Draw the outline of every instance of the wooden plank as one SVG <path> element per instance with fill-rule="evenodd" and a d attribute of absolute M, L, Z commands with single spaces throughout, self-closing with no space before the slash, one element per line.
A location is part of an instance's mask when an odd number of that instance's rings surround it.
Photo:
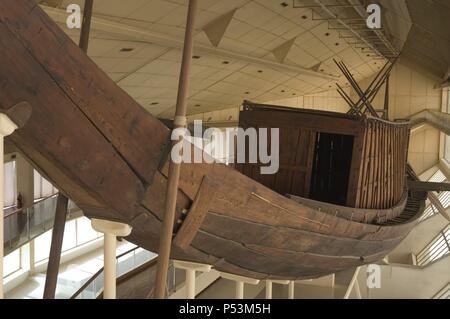
<path fill-rule="evenodd" d="M 211 180 L 208 176 L 205 176 L 202 182 L 196 197 L 187 215 L 175 237 L 173 243 L 183 249 L 188 248 L 195 237 L 198 231 L 201 226 L 211 204 L 214 199 L 217 188 L 217 184 Z"/>
<path fill-rule="evenodd" d="M 450 214 L 448 213 L 447 212 L 445 208 L 442 204 L 439 199 L 434 193 L 430 192 L 428 195 L 428 197 L 431 203 L 438 211 L 441 215 L 449 221 L 450 221 Z"/>
<path fill-rule="evenodd" d="M 37 65 L 47 73 L 45 77 L 34 76 L 30 73 L 26 78 L 34 79 L 33 86 L 19 82 L 14 82 L 15 88 L 7 90 L 33 93 L 46 87 L 49 76 L 54 86 L 66 96 L 54 99 L 50 104 L 53 112 L 62 109 L 60 102 L 64 100 L 70 100 L 108 141 L 120 156 L 127 159 L 127 163 L 136 174 L 144 181 L 150 182 L 161 159 L 161 151 L 166 145 L 169 138 L 169 130 L 148 112 L 124 91 L 85 54 L 81 52 L 79 48 L 43 10 L 32 0 L 23 0 L 19 6 L 15 0 L 2 0 L 0 4 L 1 15 L 0 20 L 3 24 L 15 37 L 15 41 L 19 42 L 27 51 L 35 66 Z M 12 48 L 8 48 L 15 57 L 22 62 L 24 55 L 19 53 Z M 35 108 L 40 106 L 26 99 Z M 1 40 L 8 44 L 12 44 L 7 39 Z M 21 87 L 31 88 L 23 91 Z M 81 127 L 76 134 L 82 132 Z M 44 95 L 40 91 L 38 95 Z"/>
<path fill-rule="evenodd" d="M 358 205 L 355 207 L 364 207 L 365 203 L 365 195 L 367 191 L 366 187 L 367 179 L 367 174 L 369 166 L 369 157 L 368 159 L 370 152 L 370 136 L 371 132 L 368 127 L 365 132 L 364 139 L 364 151 L 362 159 L 363 165 L 361 172 L 359 188 L 359 192 L 360 192 Z"/>
<path fill-rule="evenodd" d="M 392 127 L 388 127 L 386 139 L 386 187 L 385 191 L 386 201 L 386 207 L 391 207 L 393 204 L 391 200 L 390 186 L 391 176 L 391 168 L 390 164 L 391 150 L 390 141 L 391 135 L 391 131 Z"/>
<path fill-rule="evenodd" d="M 364 208 L 371 208 L 372 206 L 374 191 L 374 182 L 375 168 L 376 164 L 374 155 L 376 151 L 376 131 L 373 123 L 370 123 L 370 129 L 372 133 L 371 136 L 370 146 L 369 161 L 370 165 L 368 173 L 368 181 L 366 198 L 366 202 Z"/>
<path fill-rule="evenodd" d="M 2 86 L 0 93 L 1 105 L 12 105 L 20 101 L 28 101 L 33 108 L 31 116 L 25 126 L 13 134 L 10 139 L 28 155 L 38 167 L 45 167 L 45 171 L 52 181 L 62 188 L 67 195 L 78 203 L 83 203 L 88 196 L 79 196 L 83 193 L 89 193 L 91 199 L 95 198 L 100 206 L 107 202 L 112 212 L 120 211 L 124 221 L 133 216 L 144 193 L 144 186 L 127 161 L 83 113 L 73 99 L 69 98 L 43 63 L 39 63 L 43 58 L 30 49 L 30 43 L 23 40 L 23 33 L 32 32 L 35 37 L 34 44 L 45 47 L 47 40 L 54 39 L 55 34 L 68 41 L 73 42 L 60 30 L 47 27 L 53 24 L 45 14 L 35 16 L 36 12 L 42 10 L 32 1 L 0 1 L 1 14 L 0 19 L 0 49 L 3 53 L 3 62 L 0 71 Z M 74 70 L 85 70 L 85 63 L 89 73 L 103 73 L 91 62 L 85 62 L 75 65 Z M 49 47 L 47 54 L 53 55 L 48 60 L 52 60 L 56 57 L 65 56 L 63 46 L 54 52 Z M 159 125 L 148 129 L 148 140 L 137 147 L 136 151 L 152 139 L 151 131 L 157 131 Z M 93 83 L 86 95 L 80 93 L 79 98 L 86 98 L 97 91 Z M 123 91 L 114 85 L 108 92 L 109 99 L 118 91 Z M 115 121 L 110 121 L 108 125 L 111 130 L 120 135 L 115 129 Z M 124 141 L 133 140 L 126 134 L 121 137 L 124 149 Z M 57 68 L 67 69 L 67 65 L 58 63 Z M 74 46 L 78 55 L 84 55 L 78 48 Z M 110 104 L 107 100 L 103 102 L 109 110 Z M 143 160 L 144 165 L 152 165 L 149 161 Z M 80 82 L 83 77 L 77 75 L 68 75 L 77 77 Z M 119 126 L 123 119 L 116 119 Z M 29 28 L 38 25 L 33 31 Z M 131 131 L 132 124 L 126 130 Z M 116 107 L 125 107 L 121 104 Z"/>
<path fill-rule="evenodd" d="M 68 198 L 62 194 L 59 194 L 57 200 L 54 223 L 52 234 L 51 245 L 44 288 L 43 299 L 55 299 L 60 263 L 63 242 L 65 225 L 68 210 Z"/>
<path fill-rule="evenodd" d="M 291 251 L 309 253 L 318 255 L 341 256 L 366 256 L 394 248 L 402 239 L 401 238 L 379 241 L 377 242 L 365 240 L 341 238 L 336 236 L 326 236 L 319 234 L 298 230 L 287 227 L 278 227 L 241 220 L 212 212 L 209 212 L 206 217 L 201 229 L 229 240 L 239 238 L 239 241 L 246 245 L 251 244 L 274 248 L 279 248 Z M 242 232 L 243 227 L 248 231 Z"/>
<path fill-rule="evenodd" d="M 309 140 L 307 162 L 307 172 L 305 178 L 305 182 L 304 195 L 305 197 L 309 196 L 310 192 L 311 183 L 312 169 L 314 158 L 314 154 L 316 139 L 316 133 L 312 131 L 306 131 L 307 136 L 306 139 Z"/>
<path fill-rule="evenodd" d="M 380 208 L 382 204 L 382 187 L 383 165 L 383 133 L 383 125 L 380 124 L 382 123 L 377 123 L 379 132 L 378 135 L 378 150 L 377 155 L 378 161 L 377 159 L 378 164 L 377 183 L 377 198 L 374 209 L 375 208 Z"/>
<path fill-rule="evenodd" d="M 335 118 L 328 115 L 320 114 L 314 114 L 290 112 L 268 111 L 244 111 L 240 113 L 240 123 L 244 123 L 248 126 L 253 127 L 256 125 L 263 127 L 279 127 L 277 128 L 298 127 L 314 131 L 318 131 L 326 133 L 335 134 L 357 135 L 364 131 L 364 122 L 356 119 L 340 118 Z"/>
<path fill-rule="evenodd" d="M 408 183 L 408 189 L 416 191 L 428 191 L 426 192 L 435 191 L 450 191 L 450 183 L 445 182 L 441 183 L 430 182 L 418 181 L 414 181 L 408 180 L 407 185 Z"/>
<path fill-rule="evenodd" d="M 397 165 L 398 153 L 398 128 L 394 128 L 393 135 L 393 152 L 392 157 L 393 155 L 393 161 L 392 165 L 393 169 L 393 181 L 392 196 L 394 201 L 397 196 L 396 191 L 397 187 L 399 186 L 398 183 L 398 169 Z"/>
<path fill-rule="evenodd" d="M 347 206 L 352 207 L 357 207 L 359 202 L 359 198 L 361 194 L 361 189 L 359 183 L 361 177 L 362 171 L 362 167 L 364 164 L 363 160 L 365 147 L 365 132 L 360 132 L 362 133 L 355 137 L 353 145 L 352 163 L 351 165 L 349 179 L 347 201 Z"/>
<path fill-rule="evenodd" d="M 392 127 L 389 127 L 389 128 L 387 136 L 387 165 L 387 176 L 386 195 L 388 207 L 390 207 L 394 204 L 391 198 L 391 188 L 390 190 L 391 184 L 391 175 L 392 171 L 391 166 L 391 135 Z"/>
<path fill-rule="evenodd" d="M 400 201 L 393 206 L 386 209 L 364 209 L 347 207 L 325 203 L 320 202 L 305 198 L 301 198 L 293 195 L 288 195 L 288 197 L 298 203 L 302 204 L 319 209 L 323 212 L 334 215 L 338 217 L 353 221 L 360 222 L 368 224 L 374 223 L 378 223 L 378 216 L 397 216 L 401 214 L 405 208 L 406 203 L 407 199 L 407 193 L 405 192 L 401 201 Z"/>
<path fill-rule="evenodd" d="M 267 164 L 257 163 L 249 163 L 241 164 L 239 168 L 242 173 L 256 181 L 281 194 L 286 194 L 290 193 L 300 196 L 308 196 L 310 184 L 312 163 L 314 155 L 315 138 L 316 132 L 304 128 L 299 126 L 284 126 L 279 128 L 280 138 L 279 143 L 280 147 L 279 158 L 279 170 L 276 174 L 264 175 L 260 174 L 260 168 L 268 165 Z M 251 127 L 257 129 L 260 127 L 267 128 L 269 140 L 268 150 L 270 150 L 271 136 L 270 128 L 274 123 L 261 123 L 254 121 L 251 123 L 241 119 L 240 126 L 244 128 Z M 249 154 L 249 150 L 253 145 L 246 143 L 245 147 L 247 156 Z M 288 116 L 289 112 L 283 115 Z"/>
<path fill-rule="evenodd" d="M 310 276 L 316 273 L 332 272 L 340 268 L 327 265 L 322 260 L 316 264 L 312 264 L 308 258 L 301 254 L 298 259 L 294 261 L 293 255 L 281 255 L 276 258 L 270 258 L 270 255 L 256 249 L 249 248 L 237 242 L 227 240 L 201 230 L 193 242 L 193 247 L 202 247 L 202 249 L 214 255 L 219 258 L 222 257 L 227 261 L 245 269 L 250 269 L 257 272 L 269 274 L 278 274 L 284 277 L 293 278 L 304 276 Z M 351 260 L 344 264 L 353 264 L 355 260 Z"/>
<path fill-rule="evenodd" d="M 20 128 L 24 126 L 31 116 L 32 111 L 32 107 L 28 102 L 24 101 L 23 101 L 16 104 L 5 110 L 0 110 L 0 113 L 4 113 L 16 124 L 18 128 Z"/>
<path fill-rule="evenodd" d="M 381 204 L 379 208 L 386 208 L 387 206 L 386 196 L 387 176 L 387 169 L 386 165 L 388 152 L 386 143 L 387 127 L 383 125 L 382 150 L 382 170 L 381 168 L 382 174 L 382 181 L 380 186 L 381 192 Z"/>
<path fill-rule="evenodd" d="M 365 190 L 364 194 L 363 203 L 364 207 L 366 207 L 368 194 L 369 188 L 368 190 L 370 179 L 370 172 L 372 164 L 371 154 L 373 146 L 372 139 L 373 141 L 373 132 L 372 128 L 370 124 L 368 124 L 367 130 L 368 134 L 367 139 L 367 154 L 365 160 L 367 164 L 367 166 L 364 179 L 364 190 Z"/>
<path fill-rule="evenodd" d="M 380 124 L 379 122 L 375 122 L 375 135 L 376 139 L 375 146 L 375 151 L 373 155 L 374 157 L 375 168 L 374 173 L 374 185 L 372 201 L 370 205 L 370 208 L 378 208 L 379 203 L 380 191 L 379 193 L 380 185 L 380 178 L 381 172 L 380 161 L 381 155 L 380 157 L 381 151 L 381 131 Z"/>
<path fill-rule="evenodd" d="M 57 203 L 50 251 L 43 297 L 45 299 L 54 299 L 56 291 L 63 241 L 66 218 L 68 210 L 68 198 L 62 194 L 58 194 Z M 86 54 L 88 47 L 93 4 L 93 0 L 86 0 L 80 41 L 80 47 Z M 28 118 L 31 116 L 31 105 L 30 110 Z"/>
<path fill-rule="evenodd" d="M 388 154 L 388 148 L 387 139 L 389 127 L 384 125 L 383 130 L 383 153 L 382 174 L 382 179 L 383 181 L 381 186 L 382 198 L 382 204 L 380 208 L 385 208 L 389 207 L 388 201 L 387 198 L 388 172 L 388 167 L 387 165 L 389 152 Z"/>

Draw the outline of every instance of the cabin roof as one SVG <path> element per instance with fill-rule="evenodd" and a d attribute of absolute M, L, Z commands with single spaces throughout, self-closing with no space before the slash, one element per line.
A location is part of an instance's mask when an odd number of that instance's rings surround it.
<path fill-rule="evenodd" d="M 351 120 L 362 122 L 378 121 L 382 122 L 386 124 L 395 125 L 409 125 L 409 120 L 404 120 L 390 121 L 377 118 L 370 116 L 366 116 L 362 117 L 360 116 L 337 112 L 319 110 L 309 109 L 296 108 L 285 106 L 267 104 L 255 103 L 250 101 L 244 100 L 243 105 L 244 111 L 273 111 L 288 112 L 306 114 L 321 116 L 332 117 Z"/>

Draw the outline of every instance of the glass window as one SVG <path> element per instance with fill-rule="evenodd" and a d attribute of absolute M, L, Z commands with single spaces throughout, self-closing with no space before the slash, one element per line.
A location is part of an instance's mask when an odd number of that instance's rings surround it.
<path fill-rule="evenodd" d="M 62 252 L 65 252 L 87 243 L 103 236 L 94 230 L 93 230 L 89 219 L 85 217 L 82 217 L 77 219 L 69 221 L 65 224 L 63 243 Z M 51 245 L 52 234 L 52 230 L 50 230 L 35 239 L 35 258 L 36 262 L 40 262 L 46 259 L 48 259 Z"/>
<path fill-rule="evenodd" d="M 76 224 L 76 220 L 68 221 L 65 225 L 63 242 L 62 251 L 64 252 L 76 247 L 77 245 L 77 237 Z"/>
<path fill-rule="evenodd" d="M 7 207 L 14 206 L 16 202 L 17 193 L 16 186 L 16 174 L 15 161 L 10 161 L 12 162 L 5 163 L 4 166 L 4 207 Z"/>
<path fill-rule="evenodd" d="M 44 260 L 48 258 L 49 256 L 51 241 L 52 234 L 52 230 L 50 230 L 35 239 L 35 258 L 36 262 L 39 262 Z"/>
<path fill-rule="evenodd" d="M 444 155 L 444 159 L 450 162 L 450 136 L 446 135 L 445 136 L 445 140 Z M 447 90 L 445 94 L 446 94 L 447 106 L 447 113 L 450 113 L 450 90 Z M 445 99 L 445 96 L 444 97 Z"/>
<path fill-rule="evenodd" d="M 18 249 L 4 257 L 4 277 L 8 276 L 21 269 L 21 254 L 20 249 Z"/>
<path fill-rule="evenodd" d="M 81 245 L 93 240 L 97 239 L 100 235 L 93 229 L 91 225 L 91 221 L 87 218 L 86 217 L 82 217 L 78 219 L 77 220 L 77 245 Z"/>
<path fill-rule="evenodd" d="M 35 170 L 34 171 L 34 194 L 35 200 L 43 198 L 56 194 L 58 191 L 51 183 L 44 178 Z"/>

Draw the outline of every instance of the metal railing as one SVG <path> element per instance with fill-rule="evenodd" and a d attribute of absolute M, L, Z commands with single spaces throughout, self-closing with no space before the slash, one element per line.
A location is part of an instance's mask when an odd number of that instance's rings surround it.
<path fill-rule="evenodd" d="M 19 248 L 26 243 L 42 234 L 53 227 L 53 223 L 56 209 L 56 205 L 57 195 L 53 195 L 35 203 L 32 207 L 17 210 L 4 218 L 4 243 L 5 255 L 6 255 Z"/>
<path fill-rule="evenodd" d="M 450 299 L 450 283 L 448 283 L 445 287 L 440 290 L 434 297 L 433 295 L 433 299 Z"/>
<path fill-rule="evenodd" d="M 156 261 L 157 255 L 139 247 L 135 247 L 128 251 L 119 255 L 116 257 L 117 273 L 118 280 L 122 276 L 149 262 Z M 102 294 L 104 287 L 104 269 L 103 267 L 84 283 L 79 288 L 69 299 L 96 299 Z"/>
<path fill-rule="evenodd" d="M 438 236 L 433 239 L 422 251 L 417 254 L 417 264 L 420 266 L 425 266 L 430 263 L 442 258 L 450 254 L 450 224 L 445 229 L 440 232 Z"/>
<path fill-rule="evenodd" d="M 435 193 L 442 205 L 446 209 L 450 207 L 450 192 L 446 191 L 444 191 L 437 193 L 438 192 Z M 426 219 L 438 213 L 438 211 L 436 207 L 428 201 L 427 202 L 427 206 L 421 218 L 420 217 L 420 221 L 424 221 Z M 435 182 L 439 183 L 448 182 L 448 179 L 440 169 L 438 169 L 434 175 L 427 181 L 431 182 Z"/>
<path fill-rule="evenodd" d="M 56 210 L 56 205 L 58 193 L 42 199 L 34 203 L 31 207 L 18 209 L 4 217 L 4 250 L 5 256 L 19 248 L 49 230 L 53 228 L 54 221 Z M 69 201 L 69 213 L 76 208 L 75 204 L 71 201 Z"/>

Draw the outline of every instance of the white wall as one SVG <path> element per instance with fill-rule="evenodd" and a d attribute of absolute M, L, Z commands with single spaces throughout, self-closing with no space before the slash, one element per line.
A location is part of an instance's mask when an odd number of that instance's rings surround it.
<path fill-rule="evenodd" d="M 347 104 L 343 99 L 337 92 L 335 88 L 328 91 L 302 96 L 286 99 L 267 102 L 271 104 L 299 108 L 312 109 L 328 111 L 341 112 L 346 112 L 350 109 Z M 346 88 L 346 92 L 348 95 L 350 90 Z"/>
<path fill-rule="evenodd" d="M 367 277 L 366 266 L 362 267 L 358 276 L 358 280 L 363 298 L 369 297 L 373 299 L 428 299 L 432 298 L 450 282 L 450 256 L 446 257 L 423 268 L 414 266 L 398 265 L 394 264 L 381 266 L 381 280 L 380 282 L 381 288 L 367 290 Z"/>
<path fill-rule="evenodd" d="M 339 112 L 347 112 L 349 108 L 344 100 L 340 96 L 335 89 L 330 89 L 329 91 L 303 96 L 298 96 L 286 99 L 265 102 L 263 103 L 268 104 L 298 108 L 314 109 L 319 110 Z M 189 122 L 200 119 L 204 121 L 206 126 L 208 122 L 214 124 L 219 123 L 222 127 L 224 123 L 229 122 L 233 124 L 237 123 L 239 119 L 239 113 L 240 107 L 233 107 L 233 108 L 197 114 L 188 117 Z M 346 87 L 347 94 L 349 94 L 349 89 Z"/>
<path fill-rule="evenodd" d="M 392 120 L 405 118 L 424 109 L 442 110 L 442 90 L 434 88 L 438 81 L 437 79 L 430 78 L 404 65 L 398 63 L 391 72 L 390 83 L 389 106 L 389 118 Z M 439 131 L 429 126 L 426 126 L 412 134 L 409 147 L 409 162 L 418 174 L 420 174 L 439 162 L 439 147 L 440 135 Z M 373 104 L 376 109 L 382 109 L 384 106 L 385 91 L 383 86 Z M 363 81 L 360 85 L 364 89 L 370 84 L 372 78 Z M 353 94 L 354 100 L 357 94 Z"/>

